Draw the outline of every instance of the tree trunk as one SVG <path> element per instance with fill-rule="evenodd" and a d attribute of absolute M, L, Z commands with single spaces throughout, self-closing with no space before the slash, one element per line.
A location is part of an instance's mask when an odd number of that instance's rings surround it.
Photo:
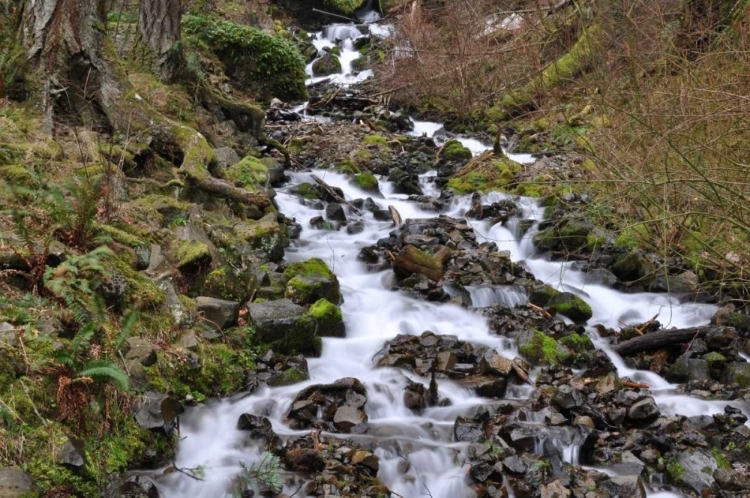
<path fill-rule="evenodd" d="M 170 83 L 176 81 L 180 76 L 184 67 L 184 61 L 180 41 L 180 22 L 182 13 L 180 0 L 142 0 L 140 7 L 138 25 L 139 43 L 145 44 L 148 49 L 151 69 L 161 80 Z"/>
<path fill-rule="evenodd" d="M 627 355 L 649 350 L 657 349 L 679 343 L 687 343 L 696 338 L 701 338 L 705 336 L 710 332 L 722 332 L 727 328 L 723 327 L 706 326 L 683 329 L 663 330 L 646 334 L 623 342 L 613 348 L 619 355 Z"/>
<path fill-rule="evenodd" d="M 251 193 L 228 182 L 211 176 L 207 167 L 216 160 L 214 152 L 203 135 L 192 129 L 170 120 L 149 106 L 132 88 L 125 73 L 115 61 L 107 58 L 104 51 L 106 11 L 105 0 L 25 0 L 21 32 L 31 63 L 43 77 L 42 101 L 49 132 L 53 134 L 55 124 L 60 123 L 93 127 L 120 134 L 129 147 L 141 147 L 140 153 L 154 152 L 180 165 L 180 171 L 188 181 L 201 189 L 232 201 L 251 204 L 264 208 L 271 204 L 265 193 Z M 160 0 L 169 3 L 173 0 Z"/>
<path fill-rule="evenodd" d="M 43 75 L 43 89 L 42 102 L 48 129 L 52 131 L 53 117 L 56 116 L 70 122 L 98 127 L 109 127 L 108 104 L 119 99 L 118 85 L 112 80 L 109 65 L 103 56 L 105 17 L 105 2 L 101 0 L 29 0 L 24 3 L 24 20 L 21 31 L 30 60 Z"/>

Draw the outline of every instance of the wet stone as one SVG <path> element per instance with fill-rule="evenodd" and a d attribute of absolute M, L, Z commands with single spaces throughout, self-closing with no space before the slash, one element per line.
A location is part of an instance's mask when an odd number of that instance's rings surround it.
<path fill-rule="evenodd" d="M 583 406 L 585 400 L 581 392 L 569 385 L 564 385 L 559 387 L 558 391 L 553 398 L 553 402 L 559 407 L 564 410 L 569 410 Z"/>
<path fill-rule="evenodd" d="M 345 222 L 347 218 L 344 209 L 342 205 L 337 203 L 329 203 L 325 210 L 327 218 L 332 221 Z"/>
<path fill-rule="evenodd" d="M 649 422 L 655 420 L 660 414 L 659 410 L 652 396 L 639 401 L 632 405 L 628 411 L 628 418 L 641 422 Z"/>
<path fill-rule="evenodd" d="M 600 484 L 601 488 L 608 491 L 613 498 L 617 497 L 618 498 L 646 498 L 646 493 L 643 482 L 639 476 L 635 475 L 629 475 L 627 476 L 615 476 Z"/>
<path fill-rule="evenodd" d="M 511 456 L 504 459 L 502 463 L 504 468 L 511 473 L 520 475 L 525 473 L 528 467 L 522 459 L 517 456 Z"/>
<path fill-rule="evenodd" d="M 475 421 L 464 417 L 458 417 L 455 422 L 454 427 L 454 436 L 456 441 L 461 442 L 479 442 L 485 439 L 484 431 L 481 423 Z"/>

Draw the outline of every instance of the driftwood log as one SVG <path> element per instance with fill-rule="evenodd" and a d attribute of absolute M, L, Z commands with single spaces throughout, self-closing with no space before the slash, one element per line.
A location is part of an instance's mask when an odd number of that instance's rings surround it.
<path fill-rule="evenodd" d="M 613 349 L 620 355 L 627 355 L 637 353 L 643 351 L 657 349 L 675 344 L 689 342 L 696 338 L 701 338 L 710 333 L 722 333 L 729 329 L 728 327 L 708 326 L 697 327 L 681 329 L 663 330 L 646 334 L 623 342 L 618 345 Z"/>

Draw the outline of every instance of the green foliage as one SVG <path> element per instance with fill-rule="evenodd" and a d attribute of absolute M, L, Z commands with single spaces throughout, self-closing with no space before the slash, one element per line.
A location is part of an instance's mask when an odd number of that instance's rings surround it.
<path fill-rule="evenodd" d="M 472 152 L 457 140 L 450 140 L 444 144 L 441 155 L 449 161 L 463 161 L 472 159 Z"/>
<path fill-rule="evenodd" d="M 361 173 L 355 176 L 354 181 L 356 185 L 364 190 L 369 191 L 374 191 L 378 190 L 378 180 L 372 173 L 366 172 L 365 173 Z"/>
<path fill-rule="evenodd" d="M 667 466 L 667 472 L 671 478 L 675 481 L 679 481 L 684 475 L 685 471 L 684 467 L 678 462 L 673 460 Z"/>
<path fill-rule="evenodd" d="M 97 292 L 105 278 L 109 275 L 109 271 L 104 265 L 105 260 L 114 257 L 114 253 L 107 247 L 103 246 L 88 253 L 76 256 L 71 256 L 57 267 L 46 267 L 43 278 L 44 284 L 48 291 L 65 303 L 79 323 L 84 323 L 92 318 L 100 319 L 104 316 L 103 303 L 101 297 Z"/>
<path fill-rule="evenodd" d="M 560 363 L 565 363 L 570 359 L 570 355 L 562 347 L 562 350 L 554 339 L 537 330 L 534 330 L 532 340 L 520 347 L 518 352 L 533 364 L 553 365 Z"/>
<path fill-rule="evenodd" d="M 324 0 L 327 5 L 337 10 L 342 13 L 347 14 L 352 14 L 356 10 L 362 6 L 364 2 L 363 0 Z"/>
<path fill-rule="evenodd" d="M 239 78 L 252 89 L 286 100 L 303 99 L 307 97 L 307 91 L 304 83 L 306 78 L 305 67 L 305 60 L 295 45 L 282 37 L 268 34 L 255 28 L 207 16 L 188 15 L 183 18 L 182 27 L 187 39 L 192 38 L 221 58 L 228 72 Z"/>
<path fill-rule="evenodd" d="M 231 491 L 231 496 L 239 498 L 246 496 L 249 489 L 256 494 L 260 493 L 259 484 L 269 488 L 275 493 L 279 493 L 283 488 L 284 483 L 283 470 L 279 457 L 270 453 L 264 453 L 261 461 L 254 463 L 249 466 L 244 462 L 240 463 L 242 470 L 237 478 Z"/>

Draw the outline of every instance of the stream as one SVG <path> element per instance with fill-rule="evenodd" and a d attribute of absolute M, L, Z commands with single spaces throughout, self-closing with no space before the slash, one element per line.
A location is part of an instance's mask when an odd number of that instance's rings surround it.
<path fill-rule="evenodd" d="M 367 388 L 368 433 L 360 435 L 346 434 L 339 436 L 373 446 L 380 461 L 378 477 L 390 490 L 406 498 L 430 495 L 435 498 L 456 498 L 473 496 L 465 480 L 467 443 L 454 442 L 453 429 L 455 417 L 468 414 L 473 408 L 499 402 L 477 396 L 474 391 L 450 380 L 439 379 L 440 396 L 450 399 L 451 405 L 428 408 L 418 415 L 405 407 L 402 394 L 408 381 L 429 385 L 429 380 L 399 369 L 376 368 L 371 358 L 398 334 L 418 335 L 427 330 L 494 348 L 500 355 L 512 359 L 519 355 L 514 341 L 492 334 L 484 317 L 459 305 L 427 302 L 390 289 L 391 270 L 372 274 L 357 257 L 361 248 L 376 243 L 393 229 L 391 222 L 376 221 L 370 212 L 363 214 L 364 230 L 359 234 L 310 228 L 309 220 L 322 212 L 303 205 L 301 199 L 287 192 L 294 185 L 311 180 L 314 173 L 330 185 L 342 189 L 348 201 L 372 195 L 353 186 L 347 176 L 327 170 L 292 173 L 290 182 L 276 193 L 278 210 L 303 225 L 301 236 L 286 251 L 286 261 L 291 262 L 317 257 L 327 262 L 340 281 L 347 338 L 324 338 L 321 358 L 308 358 L 310 380 L 284 387 L 262 389 L 230 399 L 212 401 L 189 409 L 181 419 L 181 438 L 175 464 L 182 468 L 203 468 L 203 482 L 175 472 L 158 480 L 159 490 L 164 497 L 224 497 L 232 480 L 241 470 L 240 462 L 250 465 L 261 458 L 257 450 L 243 446 L 244 433 L 235 429 L 238 417 L 245 412 L 268 416 L 276 433 L 283 438 L 310 433 L 291 430 L 283 420 L 296 394 L 309 385 L 331 383 L 343 377 L 357 377 Z M 625 294 L 603 286 L 588 284 L 585 273 L 574 270 L 571 264 L 551 261 L 537 255 L 531 241 L 536 225 L 519 237 L 521 220 L 541 221 L 544 212 L 535 199 L 511 197 L 522 208 L 518 218 L 503 225 L 467 219 L 480 240 L 495 241 L 500 251 L 509 251 L 513 261 L 522 263 L 536 278 L 556 288 L 576 294 L 590 304 L 594 314 L 588 323 L 615 329 L 644 322 L 656 315 L 665 328 L 705 325 L 718 308 L 706 304 L 682 303 L 666 294 Z M 648 384 L 663 415 L 679 414 L 689 416 L 721 413 L 728 402 L 706 400 L 675 393 L 675 386 L 652 372 L 632 370 L 611 348 L 608 339 L 600 338 L 593 327 L 586 328 L 595 345 L 610 357 L 620 376 Z M 373 75 L 368 70 L 355 75 L 350 64 L 358 55 L 351 40 L 363 34 L 363 28 L 350 25 L 333 25 L 314 35 L 317 49 L 338 45 L 341 49 L 342 73 L 333 77 L 337 84 L 350 85 Z M 526 293 L 514 287 L 486 286 L 470 289 L 472 304 L 478 308 L 501 302 L 509 306 L 526 303 Z M 434 218 L 436 213 L 421 210 L 404 195 L 394 194 L 392 185 L 383 178 L 378 181 L 383 198 L 373 199 L 383 210 L 394 205 L 403 219 Z M 440 138 L 445 134 L 441 124 L 414 120 L 412 135 Z M 575 441 L 563 438 L 552 442 L 561 449 L 564 460 L 577 465 L 579 449 Z M 470 206 L 470 196 L 457 196 L 444 214 L 461 220 Z M 531 393 L 531 386 L 511 385 L 505 398 L 523 400 Z M 476 139 L 456 137 L 476 155 L 492 147 Z M 425 195 L 438 195 L 433 173 L 419 176 Z M 483 204 L 509 197 L 498 193 L 485 194 Z M 536 161 L 526 154 L 508 154 L 522 164 Z M 388 26 L 369 25 L 380 37 L 389 33 Z M 682 495 L 653 489 L 648 495 L 663 497 Z M 293 494 L 298 486 L 290 486 L 283 491 Z M 322 81 L 310 74 L 309 84 Z M 403 459 L 411 464 L 404 470 Z"/>

